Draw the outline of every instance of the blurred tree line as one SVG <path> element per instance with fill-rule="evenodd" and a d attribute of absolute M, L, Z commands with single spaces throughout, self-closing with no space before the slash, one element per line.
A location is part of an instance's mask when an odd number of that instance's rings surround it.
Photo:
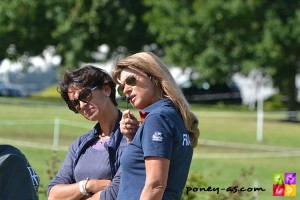
<path fill-rule="evenodd" d="M 102 44 L 106 44 L 110 47 L 109 56 L 132 53 L 143 50 L 153 51 L 160 56 L 164 58 L 165 62 L 184 67 L 190 67 L 199 72 L 201 78 L 213 83 L 228 81 L 234 72 L 248 73 L 252 68 L 259 68 L 266 74 L 271 75 L 280 92 L 288 97 L 287 106 L 289 111 L 297 110 L 295 75 L 299 73 L 300 49 L 300 2 L 296 0 L 176 0 L 157 1 L 149 0 L 136 1 L 130 0 L 1 0 L 0 4 L 0 61 L 4 58 L 15 58 L 22 54 L 35 55 L 41 53 L 44 48 L 49 45 L 55 45 L 57 53 L 63 56 L 63 67 L 75 66 L 80 61 L 93 62 L 91 55 Z M 290 120 L 296 120 L 295 116 L 290 116 Z"/>

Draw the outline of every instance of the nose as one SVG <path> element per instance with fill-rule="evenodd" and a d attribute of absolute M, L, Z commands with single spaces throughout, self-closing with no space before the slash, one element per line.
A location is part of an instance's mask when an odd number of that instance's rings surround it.
<path fill-rule="evenodd" d="M 124 87 L 123 93 L 127 96 L 131 93 L 132 89 L 133 88 L 129 85 L 125 84 Z"/>
<path fill-rule="evenodd" d="M 79 100 L 79 105 L 77 106 L 79 106 L 78 110 L 81 110 L 86 104 L 87 106 L 87 103 L 83 101 Z"/>

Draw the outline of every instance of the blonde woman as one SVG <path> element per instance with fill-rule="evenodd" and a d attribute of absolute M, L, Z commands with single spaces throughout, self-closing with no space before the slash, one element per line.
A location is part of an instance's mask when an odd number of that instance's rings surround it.
<path fill-rule="evenodd" d="M 126 136 L 129 143 L 121 158 L 121 164 L 122 174 L 119 193 L 117 199 L 121 200 L 150 199 L 180 199 L 186 182 L 193 154 L 193 147 L 197 146 L 199 134 L 198 121 L 194 114 L 190 111 L 188 103 L 167 68 L 157 56 L 149 52 L 142 52 L 130 56 L 122 60 L 118 61 L 112 75 L 113 79 L 119 86 L 118 90 L 121 95 L 126 96 L 134 107 L 139 110 L 142 123 L 137 131 L 135 131 L 140 122 L 128 110 L 123 113 L 120 123 L 121 132 Z"/>

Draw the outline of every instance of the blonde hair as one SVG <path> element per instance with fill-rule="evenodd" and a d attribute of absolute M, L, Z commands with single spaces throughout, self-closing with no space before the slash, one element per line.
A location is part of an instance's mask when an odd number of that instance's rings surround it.
<path fill-rule="evenodd" d="M 165 97 L 169 98 L 174 104 L 176 108 L 180 113 L 183 119 L 185 127 L 188 131 L 192 146 L 195 147 L 197 146 L 200 133 L 198 126 L 199 121 L 196 117 L 191 111 L 188 103 L 181 90 L 176 83 L 174 79 L 168 69 L 160 59 L 154 54 L 150 52 L 141 52 L 132 55 L 128 57 L 117 62 L 112 74 L 112 78 L 116 83 L 120 84 L 119 80 L 121 72 L 125 68 L 129 67 L 133 67 L 143 72 L 152 77 L 156 78 L 159 82 L 158 86 L 161 87 Z"/>

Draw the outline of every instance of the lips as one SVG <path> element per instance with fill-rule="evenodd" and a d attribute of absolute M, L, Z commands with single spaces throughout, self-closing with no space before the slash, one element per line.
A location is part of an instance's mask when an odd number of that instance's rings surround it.
<path fill-rule="evenodd" d="M 84 115 L 90 116 L 92 113 L 90 109 L 88 111 L 87 109 L 84 113 Z"/>
<path fill-rule="evenodd" d="M 130 97 L 130 101 L 133 102 L 136 96 L 135 95 L 131 95 Z"/>
<path fill-rule="evenodd" d="M 85 108 L 84 109 L 84 114 L 89 115 L 91 115 L 94 111 L 93 107 L 87 107 Z"/>

